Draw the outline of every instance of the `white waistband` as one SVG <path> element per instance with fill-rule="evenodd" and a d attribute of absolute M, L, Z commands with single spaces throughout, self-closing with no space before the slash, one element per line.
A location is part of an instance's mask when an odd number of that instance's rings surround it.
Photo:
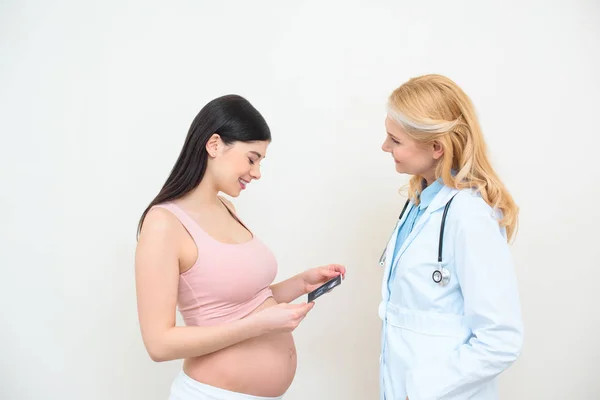
<path fill-rule="evenodd" d="M 170 395 L 169 400 L 280 400 L 284 396 L 276 397 L 265 397 L 255 396 L 247 394 L 235 392 L 202 383 L 190 378 L 182 369 L 173 382 Z"/>

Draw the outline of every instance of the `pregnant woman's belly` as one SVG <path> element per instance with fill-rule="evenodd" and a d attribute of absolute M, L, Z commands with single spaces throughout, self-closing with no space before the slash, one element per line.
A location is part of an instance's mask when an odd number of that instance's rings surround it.
<path fill-rule="evenodd" d="M 292 383 L 296 370 L 297 362 L 295 344 L 291 333 L 272 333 L 253 338 L 205 356 L 184 360 L 184 372 L 193 379 L 206 384 L 231 391 L 264 397 L 277 397 L 285 393 Z M 277 304 L 274 298 L 270 298 L 252 312 L 254 313 Z"/>

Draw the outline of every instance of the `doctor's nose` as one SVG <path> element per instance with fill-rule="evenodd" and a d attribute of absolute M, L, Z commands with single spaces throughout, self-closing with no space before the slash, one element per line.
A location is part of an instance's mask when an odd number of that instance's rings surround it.
<path fill-rule="evenodd" d="M 387 140 L 382 143 L 381 148 L 382 151 L 390 153 L 391 151 L 387 145 Z"/>

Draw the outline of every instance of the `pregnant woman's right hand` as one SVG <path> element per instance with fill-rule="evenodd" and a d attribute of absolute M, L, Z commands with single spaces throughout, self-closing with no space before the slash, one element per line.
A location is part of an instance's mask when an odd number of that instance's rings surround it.
<path fill-rule="evenodd" d="M 302 304 L 295 304 L 281 303 L 275 306 L 267 308 L 258 312 L 254 316 L 261 326 L 268 332 L 291 332 L 297 327 L 307 314 L 314 306 L 314 303 Z"/>

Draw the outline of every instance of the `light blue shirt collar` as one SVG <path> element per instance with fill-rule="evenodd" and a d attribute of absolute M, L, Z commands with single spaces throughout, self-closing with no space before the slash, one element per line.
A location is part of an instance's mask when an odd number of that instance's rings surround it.
<path fill-rule="evenodd" d="M 439 178 L 421 192 L 419 198 L 420 198 L 419 209 L 423 210 L 427 208 L 435 197 L 440 191 L 444 186 L 442 178 Z"/>

